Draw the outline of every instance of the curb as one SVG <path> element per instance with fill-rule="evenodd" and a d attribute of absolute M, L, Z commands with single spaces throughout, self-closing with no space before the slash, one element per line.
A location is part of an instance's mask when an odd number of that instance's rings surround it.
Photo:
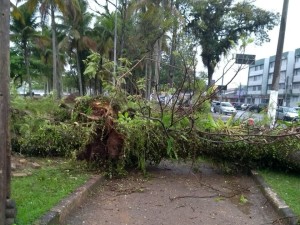
<path fill-rule="evenodd" d="M 259 187 L 267 199 L 271 204 L 276 211 L 282 218 L 282 222 L 284 222 L 284 224 L 293 225 L 297 225 L 298 223 L 298 218 L 285 202 L 281 199 L 279 197 L 268 185 L 264 180 L 262 176 L 257 172 L 255 171 L 251 171 L 251 175 L 256 183 L 260 186 Z"/>
<path fill-rule="evenodd" d="M 71 211 L 81 205 L 91 192 L 93 192 L 102 181 L 104 181 L 104 177 L 99 175 L 95 175 L 97 176 L 94 176 L 89 180 L 82 186 L 76 189 L 72 194 L 61 201 L 53 208 L 47 213 L 34 223 L 34 225 L 58 225 L 63 224 L 66 218 Z"/>

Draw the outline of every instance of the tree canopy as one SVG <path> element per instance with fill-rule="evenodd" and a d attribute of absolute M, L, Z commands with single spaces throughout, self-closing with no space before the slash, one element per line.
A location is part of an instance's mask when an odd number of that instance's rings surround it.
<path fill-rule="evenodd" d="M 77 92 L 81 95 L 88 93 L 94 94 L 101 93 L 103 86 L 103 81 L 101 76 L 90 77 L 83 74 L 87 66 L 83 63 L 92 52 L 100 53 L 98 70 L 105 70 L 111 80 L 117 79 L 113 76 L 122 76 L 122 63 L 119 59 L 125 58 L 135 65 L 131 72 L 125 76 L 125 82 L 123 86 L 128 93 L 136 92 L 136 82 L 141 78 L 145 78 L 144 97 L 148 98 L 152 92 L 178 86 L 180 82 L 187 74 L 192 80 L 200 78 L 199 71 L 195 70 L 197 63 L 197 55 L 200 55 L 203 62 L 207 69 L 208 85 L 212 84 L 212 76 L 216 66 L 220 61 L 222 56 L 228 54 L 232 48 L 240 44 L 241 39 L 253 36 L 258 44 L 269 40 L 268 33 L 278 22 L 279 15 L 256 7 L 251 1 L 215 0 L 204 0 L 195 2 L 190 0 L 163 0 L 149 1 L 119 0 L 117 6 L 109 1 L 104 2 L 91 0 L 64 1 L 34 0 L 26 0 L 24 4 L 18 7 L 20 11 L 25 9 L 26 17 L 34 19 L 31 30 L 37 37 L 31 38 L 27 34 L 28 29 L 18 32 L 12 31 L 15 38 L 10 40 L 15 43 L 14 53 L 27 51 L 28 46 L 20 45 L 16 42 L 26 34 L 32 46 L 41 47 L 31 49 L 27 56 L 28 72 L 33 66 L 32 57 L 40 56 L 41 60 L 52 68 L 52 77 L 49 77 L 43 67 L 35 65 L 35 68 L 40 68 L 40 77 L 47 77 L 44 81 L 48 92 L 52 90 L 60 97 L 63 90 L 69 92 Z M 17 21 L 23 22 L 15 7 L 12 16 L 12 25 L 16 26 Z M 114 52 L 116 52 L 117 64 L 109 68 L 101 66 L 103 63 L 114 59 Z M 12 64 L 12 72 L 21 71 L 17 64 Z M 47 39 L 52 41 L 52 48 L 46 43 Z M 67 82 L 66 77 L 71 78 L 75 82 Z M 116 65 L 117 71 L 113 75 L 113 69 Z M 116 7 L 111 11 L 109 5 Z M 47 17 L 52 18 L 49 23 Z"/>
<path fill-rule="evenodd" d="M 202 49 L 201 55 L 203 63 L 207 68 L 208 72 L 208 84 L 212 84 L 212 76 L 216 66 L 220 61 L 222 55 L 226 55 L 234 46 L 236 46 L 243 37 L 250 37 L 254 34 L 257 44 L 269 41 L 268 31 L 274 28 L 274 26 L 278 24 L 279 15 L 271 12 L 266 11 L 256 7 L 248 0 L 235 3 L 233 0 L 203 0 L 193 5 L 190 15 L 191 18 L 187 26 L 188 30 L 192 33 Z"/>

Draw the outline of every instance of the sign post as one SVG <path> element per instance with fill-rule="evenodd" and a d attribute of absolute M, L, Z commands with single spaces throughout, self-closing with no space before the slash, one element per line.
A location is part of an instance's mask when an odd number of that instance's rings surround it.
<path fill-rule="evenodd" d="M 255 63 L 255 57 L 256 57 L 255 55 L 243 54 L 236 54 L 235 61 L 236 64 L 243 64 L 254 65 Z"/>

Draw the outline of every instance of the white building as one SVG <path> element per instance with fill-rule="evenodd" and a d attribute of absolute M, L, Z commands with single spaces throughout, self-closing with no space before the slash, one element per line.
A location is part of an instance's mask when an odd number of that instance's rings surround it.
<path fill-rule="evenodd" d="M 278 105 L 284 105 L 294 107 L 300 105 L 300 48 L 293 51 L 286 52 L 282 54 L 281 68 L 280 73 L 279 85 L 278 96 Z M 271 86 L 273 77 L 275 61 L 275 56 L 271 56 L 270 58 L 256 60 L 254 65 L 249 65 L 248 80 L 248 84 L 247 82 L 248 89 L 247 91 L 246 102 L 251 104 L 268 103 Z"/>

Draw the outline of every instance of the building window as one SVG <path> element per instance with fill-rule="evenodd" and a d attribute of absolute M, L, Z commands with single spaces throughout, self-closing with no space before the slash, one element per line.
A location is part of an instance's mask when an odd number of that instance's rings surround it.
<path fill-rule="evenodd" d="M 293 85 L 293 89 L 300 89 L 300 83 L 294 83 Z"/>
<path fill-rule="evenodd" d="M 271 90 L 271 86 L 273 85 L 267 85 L 267 90 Z"/>
<path fill-rule="evenodd" d="M 255 66 L 255 71 L 263 70 L 263 64 Z"/>
<path fill-rule="evenodd" d="M 259 76 L 254 76 L 253 79 L 253 81 L 257 81 L 261 80 L 262 76 L 263 75 L 257 75 Z"/>
<path fill-rule="evenodd" d="M 257 86 L 257 90 L 260 91 L 261 91 L 262 87 L 261 86 Z"/>
<path fill-rule="evenodd" d="M 281 64 L 282 66 L 286 66 L 287 62 L 287 59 L 282 59 Z"/>
<path fill-rule="evenodd" d="M 268 77 L 268 80 L 272 80 L 273 78 L 273 73 L 270 73 Z"/>
<path fill-rule="evenodd" d="M 284 83 L 280 83 L 279 85 L 279 89 L 285 89 L 285 84 Z"/>
<path fill-rule="evenodd" d="M 286 78 L 286 71 L 282 71 L 281 73 L 280 71 L 280 78 L 279 78 L 281 82 L 284 82 Z"/>
<path fill-rule="evenodd" d="M 250 67 L 250 72 L 254 72 L 255 71 L 255 67 L 253 66 L 254 67 Z"/>
<path fill-rule="evenodd" d="M 275 62 L 270 62 L 269 66 L 270 70 L 272 68 L 274 68 Z"/>
<path fill-rule="evenodd" d="M 295 69 L 294 72 L 294 76 L 300 76 L 300 69 Z"/>
<path fill-rule="evenodd" d="M 297 63 L 300 62 L 300 56 L 296 56 L 295 59 L 296 64 Z"/>

